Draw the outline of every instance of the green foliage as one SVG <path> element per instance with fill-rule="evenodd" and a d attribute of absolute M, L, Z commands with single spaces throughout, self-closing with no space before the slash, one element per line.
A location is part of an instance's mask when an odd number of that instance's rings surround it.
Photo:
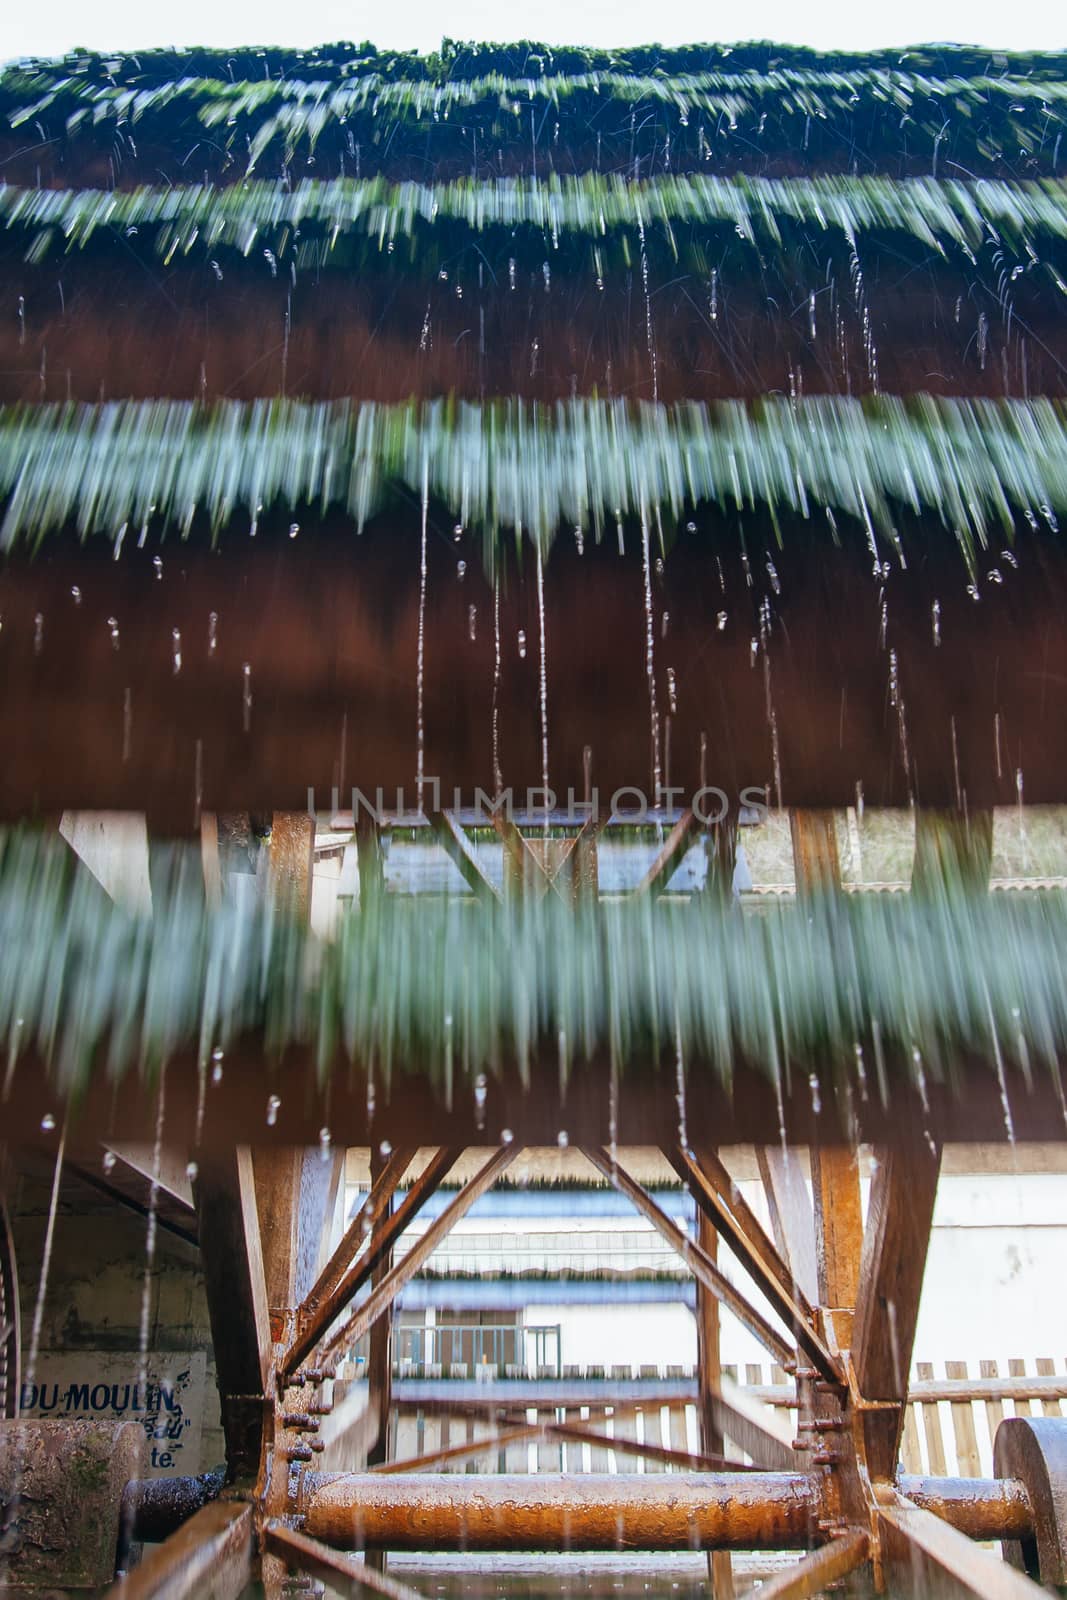
<path fill-rule="evenodd" d="M 326 945 L 267 902 L 205 906 L 198 848 L 179 856 L 148 917 L 119 909 L 57 838 L 10 831 L 0 835 L 0 1034 L 8 1043 L 9 1062 L 33 1048 L 50 1064 L 58 1082 L 72 1093 L 90 1074 L 152 1069 L 181 1051 L 203 1061 L 245 1039 L 269 1057 L 291 1044 L 309 1046 L 323 1074 L 354 1061 L 388 1078 L 393 1070 L 423 1071 L 442 1088 L 456 1090 L 512 1061 L 526 1074 L 539 1059 L 576 1075 L 591 1058 L 611 1058 L 626 1072 L 666 1071 L 673 1094 L 678 1051 L 689 1076 L 711 1073 L 727 1083 L 741 1061 L 776 1079 L 793 1070 L 818 1074 L 822 1089 L 889 1099 L 898 1081 L 952 1082 L 967 1058 L 1019 1065 L 1027 1075 L 1054 1072 L 1067 1043 L 1067 899 L 1059 893 L 991 896 L 946 885 L 928 896 L 821 897 L 800 908 L 775 903 L 751 918 L 711 898 L 672 903 L 643 899 L 568 907 L 554 897 L 497 907 L 438 897 L 414 904 L 381 897 L 343 919 L 337 939 Z"/>
<path fill-rule="evenodd" d="M 623 517 L 678 517 L 702 502 L 733 509 L 766 506 L 774 517 L 822 519 L 825 507 L 846 513 L 895 542 L 895 510 L 933 511 L 953 534 L 969 564 L 990 536 L 1011 535 L 1016 511 L 1055 524 L 1067 508 L 1067 408 L 1058 401 L 941 400 L 919 397 L 858 400 L 834 397 L 659 406 L 584 398 L 547 407 L 515 400 L 471 404 L 443 401 L 395 405 L 266 401 L 210 405 L 174 401 L 22 406 L 0 409 L 0 495 L 8 497 L 0 544 L 32 543 L 72 522 L 82 535 L 102 533 L 118 540 L 146 524 L 189 532 L 198 513 L 218 531 L 239 511 L 251 517 L 268 508 L 341 507 L 361 526 L 397 484 L 418 498 L 424 485 L 467 525 L 483 528 L 489 560 L 502 529 L 548 544 L 562 525 L 601 527 Z"/>

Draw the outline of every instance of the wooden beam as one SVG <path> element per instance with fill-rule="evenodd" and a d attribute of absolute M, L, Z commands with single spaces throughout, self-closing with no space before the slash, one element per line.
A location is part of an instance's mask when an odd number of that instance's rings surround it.
<path fill-rule="evenodd" d="M 423 1600 L 418 1592 L 365 1564 L 295 1530 L 280 1521 L 272 1520 L 266 1524 L 263 1533 L 263 1544 L 268 1553 L 325 1584 L 331 1593 L 342 1596 L 347 1600 L 364 1600 L 367 1595 L 385 1596 L 389 1600 Z"/>
<path fill-rule="evenodd" d="M 816 1262 L 820 1306 L 852 1311 L 856 1302 L 863 1237 L 858 1151 L 848 1146 L 815 1146 L 810 1153 L 813 1188 Z"/>
<path fill-rule="evenodd" d="M 265 1402 L 271 1367 L 271 1333 L 251 1153 L 246 1145 L 202 1153 L 194 1189 L 203 1269 L 226 1443 L 229 1477 L 254 1476 L 258 1472 Z"/>
<path fill-rule="evenodd" d="M 679 1149 L 667 1148 L 665 1154 L 693 1197 L 699 1210 L 703 1211 L 744 1266 L 758 1288 L 789 1328 L 799 1347 L 811 1364 L 828 1383 L 843 1385 L 844 1371 L 814 1327 L 811 1312 L 781 1282 L 782 1273 L 788 1282 L 788 1273 L 771 1246 L 772 1266 L 767 1254 L 768 1240 L 761 1247 L 750 1241 L 716 1191 L 715 1186 L 692 1155 Z"/>
<path fill-rule="evenodd" d="M 934 1514 L 919 1507 L 886 1485 L 882 1486 L 876 1491 L 876 1513 L 882 1535 L 883 1561 L 888 1575 L 904 1594 L 919 1596 L 935 1593 L 971 1600 L 1037 1600 L 1048 1591 Z"/>
<path fill-rule="evenodd" d="M 254 1515 L 252 1506 L 246 1502 L 217 1500 L 205 1506 L 108 1590 L 104 1600 L 236 1600 L 244 1593 L 252 1574 Z"/>
<path fill-rule="evenodd" d="M 323 1359 L 331 1362 L 341 1357 L 391 1307 L 396 1296 L 478 1198 L 488 1190 L 521 1150 L 521 1146 L 514 1143 L 498 1148 L 474 1177 L 470 1179 L 401 1259 L 383 1278 L 353 1315 L 326 1343 L 323 1349 Z"/>
<path fill-rule="evenodd" d="M 384 863 L 379 824 L 374 818 L 360 812 L 356 825 L 356 846 L 360 908 L 364 908 L 374 897 L 384 891 Z"/>
<path fill-rule="evenodd" d="M 940 1166 L 940 1151 L 922 1143 L 878 1150 L 863 1251 L 852 1341 L 852 1359 L 858 1391 L 865 1401 L 896 1402 L 892 1409 L 867 1412 L 864 1418 L 868 1469 L 872 1477 L 891 1478 L 895 1472 L 908 1390 L 910 1366 Z"/>
<path fill-rule="evenodd" d="M 698 1383 L 698 1426 L 702 1450 L 713 1456 L 722 1456 L 725 1448 L 725 1435 L 715 1401 L 721 1393 L 720 1322 L 718 1300 L 698 1280 L 696 1292 Z M 706 1557 L 712 1600 L 734 1600 L 732 1555 L 726 1551 L 709 1551 Z M 697 1209 L 697 1240 L 709 1260 L 718 1266 L 718 1235 L 707 1217 Z"/>
<path fill-rule="evenodd" d="M 793 809 L 790 813 L 790 820 L 797 894 L 800 898 L 815 893 L 833 890 L 840 886 L 840 872 L 834 812 L 822 810 Z"/>
<path fill-rule="evenodd" d="M 700 824 L 693 810 L 688 808 L 681 815 L 635 890 L 635 894 L 657 896 L 665 890 L 674 872 L 688 850 L 694 834 L 698 831 Z"/>
<path fill-rule="evenodd" d="M 366 1281 L 378 1263 L 418 1212 L 462 1153 L 461 1147 L 441 1147 L 409 1189 L 402 1204 L 393 1212 L 388 1212 L 388 1203 L 412 1157 L 403 1147 L 382 1177 L 378 1190 L 371 1193 L 366 1206 L 374 1205 L 367 1215 L 373 1226 L 367 1247 L 357 1261 L 352 1259 L 351 1246 L 358 1248 L 363 1236 L 363 1210 L 347 1231 L 344 1239 L 298 1311 L 296 1336 L 284 1359 L 282 1370 L 287 1377 L 304 1361 Z"/>
<path fill-rule="evenodd" d="M 375 1436 L 368 1440 L 367 1465 L 371 1467 L 384 1463 L 388 1453 L 388 1430 L 391 1400 L 391 1384 L 392 1368 L 391 1353 L 393 1317 L 390 1313 L 381 1316 L 371 1327 L 368 1365 L 369 1405 L 374 1420 Z M 372 1292 L 377 1289 L 394 1265 L 394 1251 L 390 1248 L 381 1254 L 373 1267 L 370 1280 Z M 380 1179 L 390 1164 L 391 1156 L 383 1157 L 379 1147 L 372 1147 L 370 1165 L 372 1191 L 376 1180 Z M 386 1216 L 392 1208 L 392 1197 L 386 1201 Z"/>
<path fill-rule="evenodd" d="M 982 891 L 988 887 L 992 858 L 993 810 L 981 810 L 969 813 L 964 810 L 952 811 L 919 807 L 915 814 L 915 842 L 911 886 L 914 893 L 929 895 L 962 884 Z"/>
<path fill-rule="evenodd" d="M 459 871 L 467 885 L 479 899 L 486 903 L 496 903 L 501 899 L 495 887 L 485 875 L 466 834 L 450 810 L 429 813 L 428 819 L 435 837 Z"/>
<path fill-rule="evenodd" d="M 770 1215 L 773 1234 L 780 1254 L 786 1262 L 793 1278 L 811 1304 L 818 1301 L 818 1283 L 815 1252 L 814 1213 L 798 1155 L 792 1147 L 780 1145 L 757 1146 L 756 1155 Z"/>
<path fill-rule="evenodd" d="M 721 1452 L 713 1454 L 677 1450 L 650 1442 L 606 1434 L 588 1427 L 584 1424 L 550 1421 L 540 1425 L 539 1432 L 576 1443 L 588 1443 L 594 1447 L 674 1466 L 687 1471 L 762 1471 L 760 1467 L 727 1460 Z M 658 1408 L 658 1400 L 652 1402 Z"/>
<path fill-rule="evenodd" d="M 835 1539 L 804 1557 L 796 1564 L 764 1581 L 746 1593 L 745 1600 L 795 1600 L 810 1600 L 822 1594 L 830 1585 L 847 1576 L 867 1562 L 871 1540 L 865 1532 L 859 1531 Z"/>
<path fill-rule="evenodd" d="M 269 849 L 269 860 L 272 888 L 280 903 L 287 904 L 292 914 L 305 923 L 310 922 L 315 829 L 315 818 L 306 813 L 281 811 L 273 813 Z"/>
<path fill-rule="evenodd" d="M 727 1305 L 738 1319 L 783 1367 L 796 1364 L 796 1352 L 744 1297 L 707 1256 L 696 1241 L 690 1239 L 621 1166 L 596 1147 L 583 1147 L 583 1154 L 602 1175 L 634 1204 L 678 1253 L 700 1283 L 723 1304 Z"/>
<path fill-rule="evenodd" d="M 222 899 L 222 879 L 219 849 L 219 837 L 218 818 L 214 812 L 201 812 L 200 825 L 200 840 L 202 868 L 207 905 L 211 908 L 218 908 Z"/>
<path fill-rule="evenodd" d="M 544 1431 L 540 1424 L 528 1424 L 495 1430 L 488 1436 L 473 1440 L 469 1439 L 459 1444 L 402 1461 L 384 1462 L 368 1469 L 376 1474 L 384 1474 L 436 1470 L 442 1466 L 467 1458 L 472 1459 L 479 1455 L 504 1449 L 510 1444 L 539 1435 Z"/>

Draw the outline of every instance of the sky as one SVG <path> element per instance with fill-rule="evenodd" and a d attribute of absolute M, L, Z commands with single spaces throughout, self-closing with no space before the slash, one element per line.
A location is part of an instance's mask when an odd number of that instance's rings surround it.
<path fill-rule="evenodd" d="M 1067 9 L 1061 0 L 894 0 L 893 5 L 840 0 L 762 0 L 758 6 L 711 7 L 688 0 L 657 8 L 635 0 L 543 0 L 530 10 L 502 7 L 487 0 L 451 0 L 445 5 L 424 0 L 399 0 L 373 7 L 330 0 L 301 5 L 275 0 L 157 0 L 149 6 L 138 0 L 56 0 L 35 6 L 12 0 L 0 11 L 0 59 L 61 53 L 77 45 L 104 50 L 133 50 L 155 46 L 309 45 L 341 39 L 371 39 L 381 48 L 434 49 L 444 35 L 459 39 L 503 41 L 523 36 L 558 44 L 627 45 L 650 43 L 734 42 L 755 37 L 822 48 L 865 49 L 949 40 L 1003 50 L 1067 48 Z"/>

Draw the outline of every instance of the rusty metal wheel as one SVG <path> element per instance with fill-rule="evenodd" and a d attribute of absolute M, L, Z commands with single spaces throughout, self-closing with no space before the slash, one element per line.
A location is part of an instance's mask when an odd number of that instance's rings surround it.
<path fill-rule="evenodd" d="M 994 1467 L 997 1477 L 1018 1479 L 1026 1487 L 1032 1508 L 1034 1529 L 1032 1538 L 1004 1543 L 1005 1559 L 1041 1583 L 1057 1587 L 1067 1584 L 1067 1419 L 1055 1417 L 1013 1417 L 1000 1423 L 994 1443 Z"/>
<path fill-rule="evenodd" d="M 13 1241 L 6 1208 L 0 1196 L 0 1418 L 13 1419 L 18 1416 L 20 1391 L 20 1335 L 17 1273 Z"/>

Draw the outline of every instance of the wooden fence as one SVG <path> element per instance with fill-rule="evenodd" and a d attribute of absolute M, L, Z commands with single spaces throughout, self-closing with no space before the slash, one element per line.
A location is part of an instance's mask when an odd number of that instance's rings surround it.
<path fill-rule="evenodd" d="M 397 1399 L 392 1419 L 391 1460 L 399 1462 L 486 1440 L 482 1453 L 439 1464 L 438 1470 L 522 1473 L 551 1472 L 588 1473 L 660 1472 L 673 1470 L 668 1461 L 626 1453 L 624 1441 L 630 1440 L 655 1449 L 699 1454 L 700 1446 L 693 1380 L 669 1384 L 659 1372 L 602 1374 L 592 1397 L 587 1372 L 578 1393 L 568 1394 L 567 1377 L 535 1384 L 514 1382 L 514 1401 L 508 1399 L 509 1380 L 486 1382 L 484 1400 L 465 1383 L 463 1400 L 450 1398 L 448 1377 L 434 1384 L 435 1398 Z M 903 1469 L 910 1473 L 972 1477 L 992 1476 L 993 1437 L 1002 1418 L 1014 1415 L 1062 1416 L 1067 1402 L 1067 1362 L 1048 1358 L 979 1361 L 975 1373 L 962 1361 L 945 1361 L 943 1375 L 928 1361 L 914 1367 L 902 1447 Z M 735 1384 L 740 1399 L 770 1408 L 771 1424 L 784 1440 L 794 1436 L 796 1418 L 793 1387 L 780 1367 L 753 1365 L 722 1368 L 727 1388 Z M 570 1426 L 598 1436 L 595 1441 L 566 1437 Z M 644 1378 L 657 1392 L 634 1396 Z M 741 1462 L 747 1458 L 727 1441 L 727 1454 Z M 614 1403 L 608 1397 L 621 1389 L 630 1391 Z M 537 1433 L 517 1437 L 523 1427 L 537 1428 Z"/>

